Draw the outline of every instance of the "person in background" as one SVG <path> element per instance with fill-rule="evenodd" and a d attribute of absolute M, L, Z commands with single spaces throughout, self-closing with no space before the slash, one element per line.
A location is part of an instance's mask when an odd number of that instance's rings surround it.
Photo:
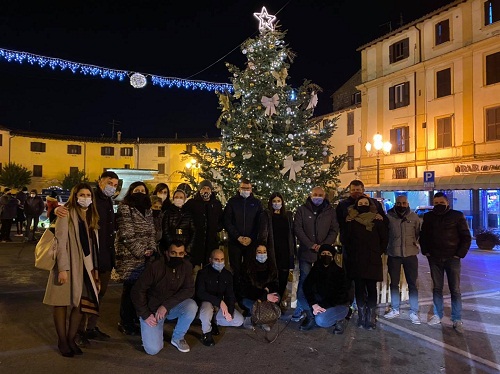
<path fill-rule="evenodd" d="M 208 264 L 211 251 L 219 247 L 218 233 L 223 229 L 223 210 L 221 202 L 217 199 L 216 195 L 213 191 L 212 183 L 208 180 L 203 180 L 198 186 L 198 191 L 192 199 L 187 200 L 184 206 L 185 210 L 190 213 L 193 218 L 195 233 L 192 247 L 190 253 L 190 259 L 193 266 L 194 275 L 205 265 Z"/>
<path fill-rule="evenodd" d="M 97 233 L 99 217 L 94 203 L 94 197 L 91 186 L 86 183 L 78 183 L 72 190 L 66 206 L 68 210 L 67 216 L 57 219 L 55 225 L 55 234 L 58 244 L 56 265 L 49 275 L 43 303 L 53 306 L 53 317 L 58 339 L 58 347 L 61 354 L 65 357 L 72 357 L 83 353 L 75 341 L 78 329 L 83 313 L 97 314 L 99 310 L 98 300 L 99 282 L 97 267 L 98 245 Z M 69 325 L 67 329 L 67 312 L 70 306 Z"/>
<path fill-rule="evenodd" d="M 151 195 L 150 197 L 152 206 L 151 206 L 153 217 L 154 224 L 156 232 L 156 239 L 158 246 L 162 237 L 162 225 L 164 212 L 162 210 L 162 206 L 163 202 L 161 198 L 155 195 Z"/>
<path fill-rule="evenodd" d="M 39 220 L 39 216 L 43 213 L 45 206 L 42 197 L 38 195 L 36 189 L 32 189 L 24 204 L 24 211 L 26 218 L 26 227 L 24 236 L 26 241 L 31 240 L 36 241 L 35 234 L 38 226 Z M 34 227 L 30 230 L 31 226 Z"/>
<path fill-rule="evenodd" d="M 16 198 L 19 202 L 18 209 L 17 207 L 16 225 L 17 232 L 15 236 L 23 236 L 23 226 L 26 220 L 25 214 L 24 211 L 24 204 L 28 196 L 28 189 L 25 185 L 21 191 L 20 191 L 16 194 Z"/>
<path fill-rule="evenodd" d="M 433 200 L 434 208 L 429 212 L 424 214 L 420 237 L 421 252 L 428 260 L 433 286 L 433 294 L 434 314 L 428 322 L 429 325 L 440 325 L 444 312 L 443 297 L 444 275 L 446 272 L 451 298 L 451 318 L 454 330 L 459 334 L 463 334 L 463 323 L 461 319 L 462 304 L 460 288 L 461 261 L 467 254 L 471 244 L 471 235 L 464 214 L 459 211 L 451 209 L 446 194 L 439 192 L 434 195 Z"/>
<path fill-rule="evenodd" d="M 46 197 L 46 212 L 47 216 L 49 219 L 50 223 L 54 222 L 57 216 L 56 215 L 55 210 L 59 205 L 57 191 L 53 190 L 50 195 Z"/>
<path fill-rule="evenodd" d="M 262 213 L 261 220 L 261 228 L 259 232 L 258 245 L 266 247 L 268 255 L 272 261 L 276 264 L 278 272 L 278 278 L 279 284 L 278 293 L 282 302 L 284 296 L 288 281 L 290 271 L 294 270 L 294 255 L 296 243 L 293 228 L 293 215 L 291 211 L 286 210 L 285 202 L 283 196 L 278 192 L 273 192 L 268 200 L 267 209 Z"/>
<path fill-rule="evenodd" d="M 10 188 L 4 188 L 4 194 L 0 198 L 0 206 L 1 210 L 0 217 L 1 221 L 0 236 L 0 242 L 12 242 L 11 236 L 11 230 L 13 222 L 17 215 L 17 209 L 19 202 L 12 194 Z"/>
<path fill-rule="evenodd" d="M 162 202 L 162 211 L 165 211 L 169 205 L 173 204 L 170 200 L 170 191 L 168 185 L 164 183 L 158 183 L 153 191 L 152 196 L 156 196 L 160 198 Z"/>
<path fill-rule="evenodd" d="M 119 331 L 127 335 L 138 335 L 140 330 L 136 313 L 131 297 L 131 290 L 144 269 L 147 262 L 157 252 L 156 235 L 151 208 L 151 203 L 147 187 L 143 182 L 138 181 L 131 184 L 123 200 L 118 207 L 118 211 L 116 216 L 117 230 L 115 239 L 116 261 L 115 269 L 123 283 L 120 307 L 120 321 L 118 325 Z"/>

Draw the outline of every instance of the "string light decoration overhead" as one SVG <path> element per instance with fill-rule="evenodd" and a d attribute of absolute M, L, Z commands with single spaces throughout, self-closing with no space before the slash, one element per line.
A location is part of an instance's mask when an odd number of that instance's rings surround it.
<path fill-rule="evenodd" d="M 114 69 L 92 65 L 77 62 L 56 58 L 43 56 L 30 53 L 0 48 L 0 60 L 22 64 L 26 62 L 33 66 L 37 65 L 42 68 L 48 66 L 53 70 L 59 69 L 62 71 L 69 69 L 74 74 L 78 73 L 91 76 L 99 76 L 103 79 L 107 79 L 123 81 L 128 77 L 131 85 L 135 88 L 142 88 L 146 86 L 149 78 L 152 84 L 157 86 L 170 88 L 175 87 L 179 88 L 207 90 L 208 91 L 233 92 L 233 88 L 232 84 L 220 83 L 197 80 L 191 80 L 173 77 L 167 77 L 141 73 L 130 71 Z"/>

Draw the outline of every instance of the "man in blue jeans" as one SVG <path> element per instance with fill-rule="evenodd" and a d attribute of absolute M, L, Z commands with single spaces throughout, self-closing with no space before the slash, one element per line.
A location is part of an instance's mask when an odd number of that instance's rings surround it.
<path fill-rule="evenodd" d="M 443 297 L 444 275 L 446 271 L 451 297 L 451 319 L 453 323 L 453 327 L 457 333 L 463 334 L 463 325 L 461 319 L 462 306 L 460 288 L 461 259 L 465 257 L 470 247 L 471 241 L 471 235 L 463 212 L 450 209 L 448 198 L 443 192 L 437 192 L 433 198 L 433 210 L 424 214 L 420 238 L 421 251 L 428 259 L 433 285 L 433 292 L 434 314 L 428 322 L 429 325 L 439 325 L 443 316 Z"/>
<path fill-rule="evenodd" d="M 151 355 L 157 354 L 163 347 L 163 328 L 165 319 L 171 320 L 178 319 L 171 338 L 171 344 L 182 352 L 189 352 L 190 348 L 184 337 L 196 315 L 198 308 L 197 304 L 192 298 L 194 294 L 194 282 L 192 274 L 192 266 L 190 262 L 184 259 L 185 249 L 183 243 L 175 242 L 170 245 L 166 256 L 161 257 L 149 263 L 132 288 L 131 297 L 140 320 L 141 334 L 144 350 Z"/>

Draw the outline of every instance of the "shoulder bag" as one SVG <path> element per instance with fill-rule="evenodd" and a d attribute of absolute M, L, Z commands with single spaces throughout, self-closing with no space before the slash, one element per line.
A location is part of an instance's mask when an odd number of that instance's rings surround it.
<path fill-rule="evenodd" d="M 42 236 L 36 245 L 35 250 L 35 267 L 42 270 L 46 270 L 51 271 L 54 267 L 56 262 L 57 248 L 57 239 L 55 235 L 55 227 L 51 226 L 45 230 Z"/>
<path fill-rule="evenodd" d="M 268 301 L 263 301 L 257 300 L 252 307 L 252 311 L 251 320 L 254 325 L 274 325 L 281 316 L 281 310 L 278 304 Z"/>

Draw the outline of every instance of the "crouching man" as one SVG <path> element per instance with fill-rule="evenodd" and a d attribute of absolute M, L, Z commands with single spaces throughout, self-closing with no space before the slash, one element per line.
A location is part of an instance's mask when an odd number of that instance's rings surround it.
<path fill-rule="evenodd" d="M 144 350 L 151 355 L 156 355 L 163 347 L 163 328 L 165 319 L 171 320 L 178 319 L 172 335 L 171 344 L 182 352 L 189 352 L 190 348 L 184 337 L 196 315 L 198 307 L 196 303 L 192 298 L 194 294 L 194 283 L 192 275 L 192 266 L 189 261 L 184 260 L 185 248 L 181 242 L 174 242 L 170 246 L 165 256 L 153 261 L 148 264 L 132 289 L 131 296 L 140 320 L 141 334 Z"/>
<path fill-rule="evenodd" d="M 215 342 L 212 335 L 219 335 L 218 326 L 242 326 L 244 319 L 242 314 L 235 309 L 235 302 L 236 300 L 233 288 L 233 274 L 224 267 L 224 254 L 221 250 L 217 249 L 211 252 L 209 261 L 210 265 L 205 267 L 198 272 L 196 282 L 196 298 L 200 305 L 199 315 L 202 325 L 202 343 L 206 346 L 213 346 Z"/>

